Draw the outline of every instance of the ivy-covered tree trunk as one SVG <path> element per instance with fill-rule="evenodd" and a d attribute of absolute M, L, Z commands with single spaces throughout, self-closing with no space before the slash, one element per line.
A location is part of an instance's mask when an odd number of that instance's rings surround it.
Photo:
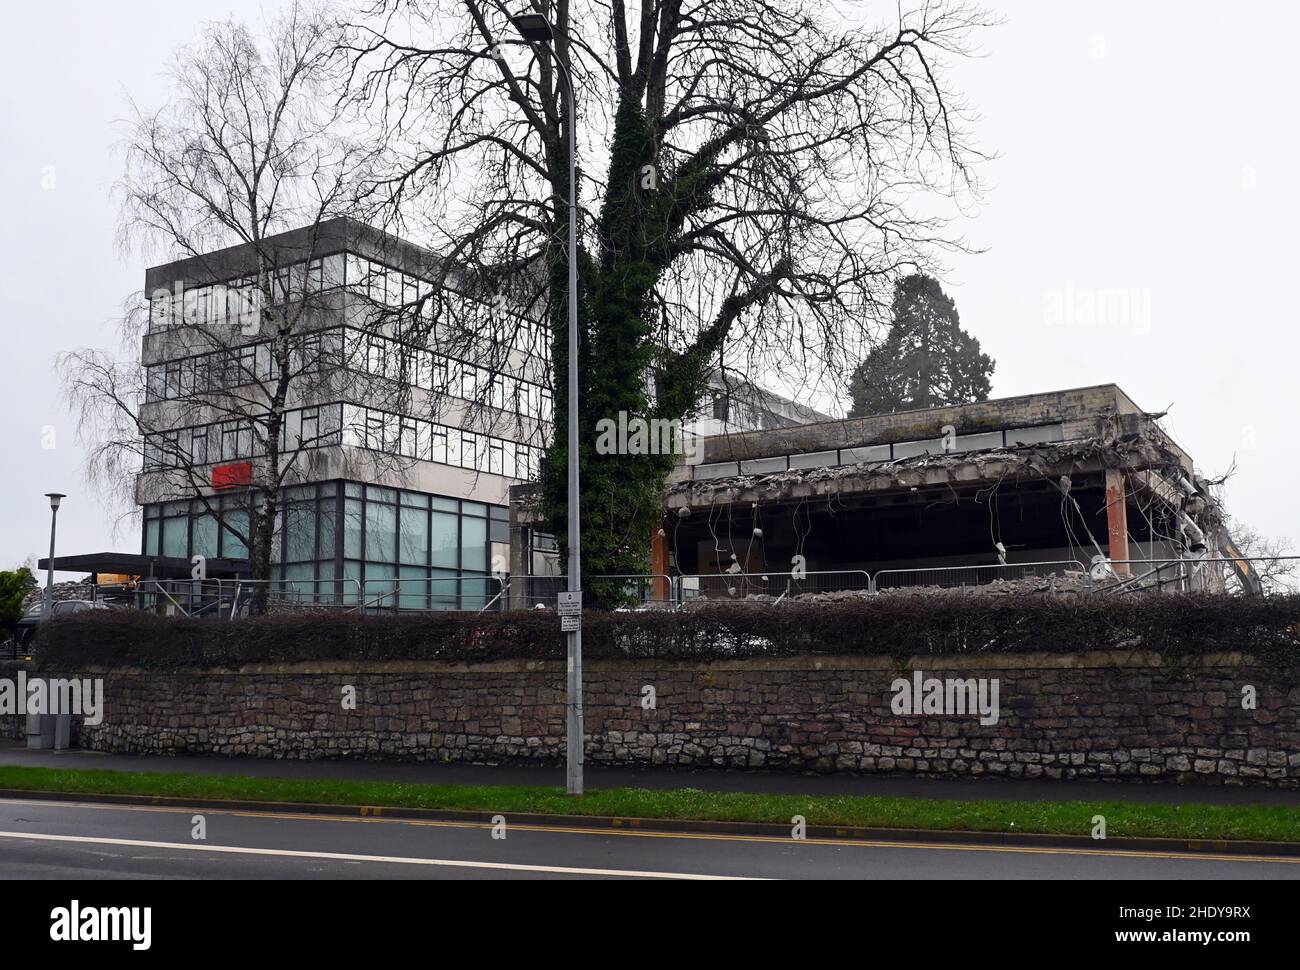
<path fill-rule="evenodd" d="M 662 271 L 663 255 L 646 242 L 662 233 L 661 201 L 641 173 L 655 162 L 644 120 L 635 104 L 620 104 L 616 125 L 609 184 L 598 227 L 599 256 L 595 260 L 581 254 L 579 318 L 579 431 L 583 570 L 585 578 L 647 573 L 651 533 L 661 524 L 663 483 L 673 464 L 673 454 L 631 453 L 629 448 L 597 449 L 597 422 L 680 417 L 675 400 L 651 403 L 648 385 L 656 364 L 651 319 L 651 295 Z M 567 253 L 561 248 L 552 248 L 552 351 L 555 364 L 555 434 L 547 455 L 544 483 L 544 516 L 563 546 L 567 544 L 567 437 L 564 432 L 568 411 L 567 326 Z M 598 603 L 618 597 L 614 584 L 587 585 Z"/>

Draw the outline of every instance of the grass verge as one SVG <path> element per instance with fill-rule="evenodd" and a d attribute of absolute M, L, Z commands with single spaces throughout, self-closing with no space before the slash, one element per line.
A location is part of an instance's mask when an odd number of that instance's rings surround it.
<path fill-rule="evenodd" d="M 1105 816 L 1107 837 L 1152 837 L 1300 842 L 1300 808 L 1272 806 L 1165 805 L 1088 801 L 1056 802 L 962 801 L 941 799 L 751 794 L 682 789 L 667 791 L 622 788 L 594 790 L 574 799 L 558 788 L 409 784 L 317 779 L 291 779 L 0 766 L 0 788 L 30 791 L 375 806 L 503 813 L 530 813 L 791 824 L 792 816 L 803 815 L 809 825 L 984 832 L 1089 835 L 1096 815 Z"/>

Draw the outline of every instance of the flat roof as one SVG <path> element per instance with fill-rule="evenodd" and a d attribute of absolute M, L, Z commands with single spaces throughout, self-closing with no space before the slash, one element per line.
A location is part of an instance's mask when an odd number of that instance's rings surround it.
<path fill-rule="evenodd" d="M 193 567 L 191 560 L 181 557 L 150 556 L 142 554 L 115 552 L 102 552 L 90 554 L 53 557 L 53 570 L 63 572 L 86 572 L 98 574 L 115 574 L 162 578 L 189 578 Z M 249 560 L 223 557 L 211 557 L 206 560 L 206 571 L 213 577 L 250 573 Z M 45 558 L 38 561 L 38 569 L 48 570 L 50 560 Z"/>

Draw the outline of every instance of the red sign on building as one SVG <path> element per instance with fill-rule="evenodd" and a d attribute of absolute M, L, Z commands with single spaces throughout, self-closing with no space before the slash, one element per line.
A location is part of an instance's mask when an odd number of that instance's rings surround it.
<path fill-rule="evenodd" d="M 213 466 L 211 473 L 211 483 L 214 488 L 229 488 L 250 485 L 252 480 L 252 462 L 238 462 L 229 464 Z"/>

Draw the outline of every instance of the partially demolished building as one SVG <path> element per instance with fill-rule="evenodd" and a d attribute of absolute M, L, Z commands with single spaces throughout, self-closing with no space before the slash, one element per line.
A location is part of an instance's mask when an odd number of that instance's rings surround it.
<path fill-rule="evenodd" d="M 1160 427 L 1157 415 L 1146 412 L 1116 385 L 1107 385 L 708 438 L 697 451 L 697 464 L 678 464 L 667 486 L 664 527 L 653 539 L 653 572 L 704 578 L 788 573 L 793 567 L 808 572 L 919 570 L 945 567 L 1058 562 L 1099 563 L 1119 577 L 1129 576 L 1128 560 L 1217 556 L 1224 541 L 1222 514 L 1209 486 L 1198 478 L 1191 457 Z"/>
<path fill-rule="evenodd" d="M 1160 415 L 1144 411 L 1116 384 L 1096 386 L 951 406 L 703 437 L 676 465 L 666 484 L 662 525 L 650 539 L 650 577 L 641 592 L 643 598 L 686 600 L 695 596 L 757 598 L 915 586 L 976 586 L 1031 577 L 1077 578 L 1087 587 L 1223 590 L 1234 572 L 1243 590 L 1259 593 L 1258 578 L 1232 545 L 1214 485 L 1199 476 L 1188 453 L 1159 425 Z M 548 600 L 529 579 L 561 573 L 555 539 L 536 530 L 535 485 L 511 488 L 511 604 L 525 605 Z M 1213 568 L 1195 567 L 1195 560 L 1215 560 Z"/>

